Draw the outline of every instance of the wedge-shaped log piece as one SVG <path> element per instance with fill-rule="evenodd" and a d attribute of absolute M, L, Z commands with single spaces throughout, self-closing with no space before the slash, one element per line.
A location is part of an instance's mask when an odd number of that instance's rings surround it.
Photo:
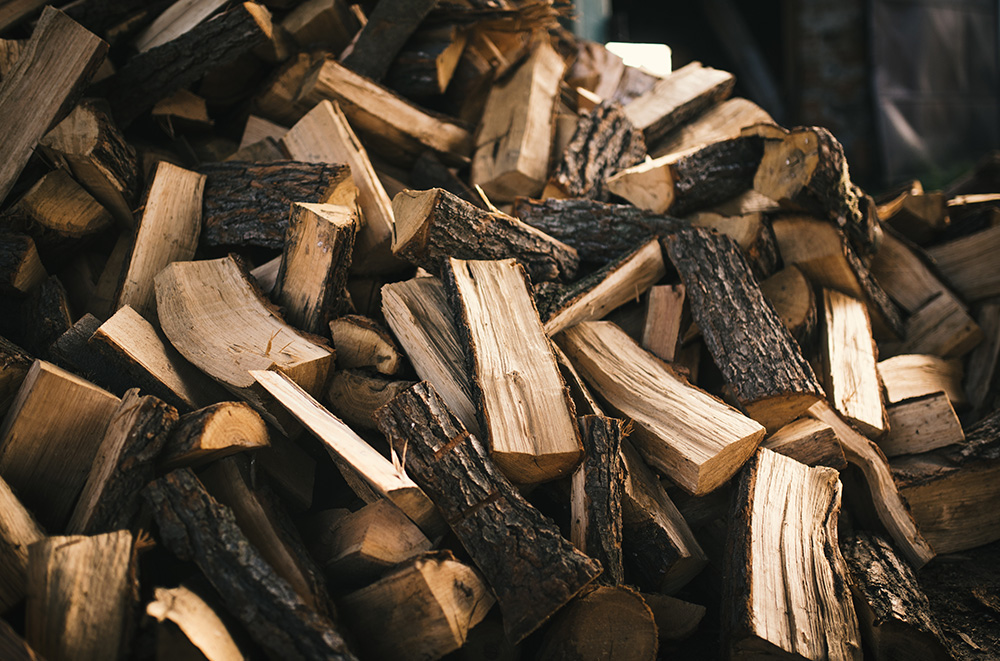
<path fill-rule="evenodd" d="M 292 159 L 312 163 L 345 163 L 350 167 L 351 177 L 358 190 L 358 205 L 361 210 L 358 233 L 352 264 L 354 270 L 360 272 L 378 272 L 396 270 L 399 266 L 391 255 L 391 242 L 394 222 L 391 201 L 375 171 L 363 146 L 337 103 L 323 100 L 281 137 L 282 144 Z"/>
<path fill-rule="evenodd" d="M 44 531 L 2 478 L 0 478 L 0 613 L 4 614 L 19 603 L 25 596 L 29 551 L 29 546 L 45 537 Z"/>
<path fill-rule="evenodd" d="M 685 290 L 683 285 L 662 285 L 651 287 L 647 298 L 645 316 L 641 341 L 642 347 L 666 362 L 672 362 L 679 346 L 681 325 L 683 317 Z"/>
<path fill-rule="evenodd" d="M 689 215 L 686 219 L 694 226 L 716 231 L 733 239 L 743 252 L 755 276 L 760 281 L 774 273 L 779 263 L 778 247 L 768 220 L 762 211 L 752 211 L 745 213 L 727 209 L 733 203 L 738 202 L 745 194 L 715 207 L 710 210 L 702 211 Z"/>
<path fill-rule="evenodd" d="M 232 257 L 192 262 L 174 262 L 156 277 L 157 309 L 162 329 L 173 345 L 186 359 L 234 393 L 245 399 L 260 412 L 274 418 L 276 412 L 272 403 L 267 402 L 249 371 L 277 369 L 287 374 L 308 391 L 317 393 L 324 385 L 333 361 L 333 352 L 314 342 L 282 321 L 261 297 L 240 265 Z"/>
<path fill-rule="evenodd" d="M 398 373 L 404 364 L 404 359 L 400 350 L 387 330 L 370 318 L 359 315 L 345 315 L 328 323 L 329 329 L 337 355 L 337 365 L 339 369 L 362 368 L 372 368 L 380 373 L 390 375 Z"/>
<path fill-rule="evenodd" d="M 946 287 L 919 255 L 919 249 L 902 238 L 892 230 L 886 230 L 880 243 L 879 248 L 871 263 L 871 272 L 890 297 L 905 311 L 912 314 L 938 295 L 949 291 Z"/>
<path fill-rule="evenodd" d="M 449 407 L 472 434 L 481 435 L 470 377 L 465 368 L 464 351 L 443 284 L 435 277 L 424 277 L 385 285 L 382 289 L 382 310 L 388 323 L 420 378 L 431 383 Z"/>
<path fill-rule="evenodd" d="M 55 661 L 117 659 L 126 652 L 128 620 L 133 603 L 133 538 L 131 532 L 120 530 L 91 537 L 80 536 L 50 537 L 35 543 L 29 548 L 28 593 L 25 628 L 27 641 L 43 658 Z"/>
<path fill-rule="evenodd" d="M 330 379 L 325 398 L 325 402 L 332 413 L 344 421 L 353 428 L 376 429 L 373 415 L 375 411 L 408 387 L 413 385 L 412 381 L 391 380 L 370 374 L 361 370 L 344 369 L 336 371 Z"/>
<path fill-rule="evenodd" d="M 652 661 L 657 657 L 658 645 L 657 628 L 652 611 L 639 593 L 628 587 L 601 586 L 576 599 L 556 615 L 543 640 L 539 657 L 549 659 L 604 659 L 608 661 Z"/>
<path fill-rule="evenodd" d="M 314 204 L 293 202 L 282 255 L 282 261 L 272 295 L 275 302 L 283 307 L 288 321 L 296 327 L 316 335 L 323 334 L 330 320 L 345 311 L 349 305 L 344 295 L 358 224 L 357 214 L 351 207 L 327 204 Z"/>
<path fill-rule="evenodd" d="M 924 535 L 924 525 L 919 527 L 900 491 L 893 481 L 893 475 L 886 459 L 875 443 L 862 435 L 841 418 L 826 402 L 821 402 L 810 408 L 809 415 L 833 428 L 843 448 L 847 461 L 860 469 L 867 484 L 877 516 L 906 558 L 918 569 L 931 560 L 936 555 L 936 549 Z"/>
<path fill-rule="evenodd" d="M 796 265 L 790 265 L 759 283 L 761 291 L 774 308 L 782 322 L 799 344 L 800 347 L 812 347 L 818 318 L 816 300 L 810 281 Z"/>
<path fill-rule="evenodd" d="M 712 106 L 689 121 L 677 127 L 656 144 L 651 153 L 654 159 L 665 155 L 684 151 L 707 144 L 739 137 L 742 129 L 753 125 L 773 122 L 771 116 L 757 104 L 745 98 L 734 97 Z"/>
<path fill-rule="evenodd" d="M 444 528 L 437 511 L 425 493 L 411 480 L 398 462 L 391 462 L 323 407 L 292 381 L 279 373 L 267 371 L 256 371 L 253 375 L 288 411 L 323 442 L 331 456 L 357 475 L 381 496 L 390 500 L 432 538 Z"/>
<path fill-rule="evenodd" d="M 513 482 L 528 484 L 542 482 L 567 475 L 579 463 L 583 453 L 573 405 L 566 390 L 529 291 L 524 272 L 515 260 L 491 261 L 466 261 L 450 259 L 446 271 L 445 285 L 455 313 L 480 411 L 480 424 L 488 441 L 491 457 Z"/>
<path fill-rule="evenodd" d="M 446 91 L 456 71 L 468 40 L 468 32 L 462 27 L 456 24 L 446 24 L 440 27 L 429 26 L 425 29 L 419 30 L 408 40 L 391 65 L 385 77 L 385 84 L 404 96 L 418 101 L 432 99 Z"/>
<path fill-rule="evenodd" d="M 913 313 L 906 321 L 906 339 L 898 349 L 899 353 L 918 354 L 933 354 L 948 358 L 957 358 L 965 355 L 984 339 L 984 334 L 962 303 L 949 292 L 942 292 Z"/>
<path fill-rule="evenodd" d="M 153 600 L 146 605 L 146 614 L 154 618 L 160 623 L 168 622 L 176 626 L 187 643 L 184 647 L 192 646 L 208 661 L 242 661 L 244 657 L 225 624 L 211 605 L 195 592 L 183 585 L 172 589 L 156 587 Z M 177 654 L 177 646 L 183 644 L 173 642 L 164 644 L 163 636 L 173 637 L 174 633 L 162 626 L 158 633 L 158 650 L 168 649 L 167 655 Z"/>
<path fill-rule="evenodd" d="M 833 290 L 823 289 L 824 330 L 821 351 L 826 389 L 832 405 L 843 416 L 868 436 L 876 437 L 887 431 L 886 416 L 876 364 L 876 349 L 864 305 L 858 300 Z"/>
<path fill-rule="evenodd" d="M 691 385 L 665 364 L 644 350 L 612 322 L 585 322 L 564 330 L 555 340 L 596 393 L 614 410 L 634 423 L 633 439 L 637 448 L 648 462 L 688 492 L 698 495 L 709 493 L 727 481 L 753 453 L 764 434 L 764 427 L 703 391 Z"/>
<path fill-rule="evenodd" d="M 143 494 L 154 511 L 162 542 L 181 559 L 195 562 L 219 594 L 231 614 L 241 622 L 251 637 L 271 657 L 291 660 L 324 659 L 355 659 L 332 621 L 308 607 L 287 582 L 281 578 L 241 531 L 231 511 L 213 499 L 189 469 L 181 469 L 172 472 L 150 484 Z"/>
<path fill-rule="evenodd" d="M 34 361 L 0 429 L 0 473 L 44 526 L 50 530 L 63 530 L 102 441 L 105 431 L 119 404 L 119 399 L 89 382 L 44 361 Z"/>
<path fill-rule="evenodd" d="M 0 291 L 10 294 L 25 294 L 35 288 L 48 277 L 46 270 L 40 259 L 35 242 L 31 237 L 23 234 L 1 233 L 0 238 Z"/>
<path fill-rule="evenodd" d="M 688 602 L 666 595 L 655 593 L 642 593 L 642 597 L 652 612 L 657 626 L 657 632 L 659 641 L 682 640 L 694 633 L 704 617 L 706 610 L 704 606 Z"/>
<path fill-rule="evenodd" d="M 668 155 L 624 169 L 608 179 L 607 184 L 609 192 L 624 198 L 640 208 L 654 212 L 682 216 L 714 206 L 741 194 L 753 185 L 753 177 L 762 156 L 762 144 L 760 138 L 750 135 L 711 144 L 691 152 Z"/>
<path fill-rule="evenodd" d="M 46 355 L 51 344 L 73 327 L 72 314 L 69 305 L 68 293 L 59 278 L 53 275 L 48 277 L 37 287 L 30 292 L 14 315 L 19 341 L 23 342 L 26 348 L 37 355 Z"/>
<path fill-rule="evenodd" d="M 644 132 L 647 144 L 654 145 L 672 129 L 691 119 L 712 105 L 724 100 L 731 94 L 735 81 L 734 76 L 727 72 L 703 66 L 700 62 L 692 62 L 660 80 L 649 90 L 625 106 L 626 116 L 636 128 Z"/>
<path fill-rule="evenodd" d="M 480 186 L 494 200 L 508 201 L 519 195 L 534 196 L 541 192 L 547 178 L 552 143 L 554 110 L 559 94 L 559 86 L 566 63 L 547 40 L 542 40 L 527 59 L 507 78 L 496 83 L 489 93 L 476 139 L 476 148 L 469 182 Z"/>
<path fill-rule="evenodd" d="M 171 262 L 193 260 L 198 243 L 202 220 L 202 199 L 206 176 L 161 161 L 157 165 L 142 205 L 143 211 L 138 223 L 134 242 L 118 290 L 112 313 L 127 304 L 143 316 L 150 316 L 155 310 L 154 277 Z"/>
<path fill-rule="evenodd" d="M 425 191 L 404 191 L 396 195 L 392 203 L 397 225 L 392 248 L 395 255 L 436 274 L 440 272 L 447 258 L 466 259 L 494 259 L 515 258 L 525 267 L 533 282 L 556 280 L 572 280 L 578 268 L 578 257 L 574 249 L 534 228 L 504 214 L 480 209 L 441 188 Z"/>
<path fill-rule="evenodd" d="M 947 282 L 964 298 L 969 301 L 975 301 L 1000 295 L 1000 268 L 994 258 L 1000 247 L 1000 228 L 994 227 L 931 248 L 928 252 L 935 265 Z"/>
<path fill-rule="evenodd" d="M 0 151 L 4 156 L 0 171 L 0 202 L 7 196 L 39 141 L 71 109 L 72 104 L 101 64 L 108 47 L 106 43 L 56 9 L 49 7 L 44 10 L 26 48 L 11 71 L 4 77 L 0 87 Z"/>
<path fill-rule="evenodd" d="M 281 27 L 288 32 L 298 45 L 304 49 L 323 48 L 335 53 L 340 53 L 347 47 L 361 26 L 357 16 L 352 11 L 348 3 L 343 0 L 307 0 L 301 3 L 288 3 L 296 6 L 282 19 Z"/>
<path fill-rule="evenodd" d="M 90 535 L 131 528 L 139 510 L 141 490 L 155 477 L 156 461 L 178 416 L 177 410 L 153 396 L 140 396 L 137 388 L 125 393 L 106 430 L 99 450 L 90 469 L 87 480 L 67 527 L 67 533 Z"/>
<path fill-rule="evenodd" d="M 774 430 L 796 418 L 823 396 L 823 391 L 795 341 L 764 297 L 739 249 L 731 239 L 699 229 L 681 231 L 665 240 L 667 252 L 687 289 L 693 318 L 701 330 L 707 346 L 736 398 L 749 415 L 769 429 Z"/>
<path fill-rule="evenodd" d="M 655 474 L 645 463 L 628 440 L 622 443 L 622 456 L 626 471 L 622 502 L 623 530 L 623 547 L 626 564 L 634 573 L 643 586 L 654 591 L 667 593 L 676 592 L 697 575 L 708 564 L 708 559 L 685 520 L 666 492 Z"/>
<path fill-rule="evenodd" d="M 406 447 L 408 467 L 441 509 L 445 518 L 495 593 L 503 616 L 506 633 L 517 644 L 594 580 L 601 571 L 599 564 L 576 550 L 560 533 L 555 524 L 530 505 L 496 467 L 477 438 L 469 433 L 447 407 L 430 384 L 422 382 L 400 395 L 377 413 L 379 427 L 399 453 Z"/>
<path fill-rule="evenodd" d="M 965 441 L 965 435 L 961 424 L 947 395 L 943 392 L 938 392 L 904 401 L 887 408 L 889 424 L 889 432 L 878 441 L 879 447 L 889 457 L 927 452 L 950 445 L 961 444 Z"/>
<path fill-rule="evenodd" d="M 168 42 L 182 35 L 202 22 L 222 7 L 226 3 L 219 0 L 202 0 L 194 3 L 190 1 L 184 2 L 175 2 L 137 35 L 133 43 L 136 49 L 140 53 Z"/>
<path fill-rule="evenodd" d="M 19 200 L 15 207 L 17 211 L 24 214 L 32 222 L 29 230 L 41 244 L 61 248 L 73 240 L 99 233 L 112 225 L 111 214 L 72 178 L 65 170 L 59 169 L 46 174 Z"/>
<path fill-rule="evenodd" d="M 417 29 L 436 4 L 433 0 L 389 0 L 372 11 L 360 33 L 353 42 L 348 53 L 341 58 L 345 65 L 354 71 L 375 80 L 382 80 L 395 58 L 409 38 Z"/>
<path fill-rule="evenodd" d="M 804 417 L 789 423 L 765 438 L 760 446 L 786 456 L 809 466 L 821 465 L 840 470 L 847 468 L 847 462 L 836 433 L 830 425 L 809 417 Z"/>
<path fill-rule="evenodd" d="M 886 393 L 886 404 L 893 404 L 941 391 L 945 392 L 955 408 L 966 406 L 968 402 L 963 386 L 963 371 L 961 363 L 957 360 L 948 360 L 935 356 L 916 354 L 903 354 L 878 362 L 878 371 Z"/>
<path fill-rule="evenodd" d="M 903 658 L 918 661 L 945 661 L 953 658 L 943 643 L 943 638 L 928 601 L 912 568 L 896 554 L 889 542 L 881 537 L 865 533 L 858 533 L 842 541 L 841 547 L 850 575 L 850 583 L 863 637 L 874 658 L 880 661 Z"/>
<path fill-rule="evenodd" d="M 269 447 L 269 434 L 263 419 L 247 403 L 226 401 L 214 404 L 181 416 L 174 427 L 160 456 L 161 469 L 168 470 L 183 466 L 197 466 L 238 452 L 262 449 Z"/>

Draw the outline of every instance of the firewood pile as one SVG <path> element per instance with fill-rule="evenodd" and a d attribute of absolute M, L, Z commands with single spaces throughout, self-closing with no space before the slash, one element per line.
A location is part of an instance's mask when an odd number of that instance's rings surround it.
<path fill-rule="evenodd" d="M 0 1 L 0 478 L 0 657 L 7 659 L 654 659 L 659 658 L 970 659 L 1000 652 L 1000 551 L 1000 415 L 996 375 L 1000 346 L 1000 162 L 994 157 L 944 191 L 924 191 L 918 181 L 874 199 L 852 182 L 842 147 L 823 127 L 780 128 L 754 102 L 732 97 L 734 76 L 694 62 L 662 78 L 625 64 L 599 44 L 578 41 L 560 25 L 571 10 L 554 0 L 383 0 L 351 6 L 344 0 L 73 2 L 57 9 L 32 0 Z"/>

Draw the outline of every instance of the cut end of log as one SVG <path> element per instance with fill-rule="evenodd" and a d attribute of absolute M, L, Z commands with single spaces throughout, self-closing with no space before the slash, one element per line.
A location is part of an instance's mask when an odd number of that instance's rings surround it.
<path fill-rule="evenodd" d="M 798 417 L 807 409 L 822 399 L 819 395 L 798 393 L 790 393 L 748 403 L 744 405 L 748 415 L 766 428 L 769 433 L 774 432 Z"/>
<path fill-rule="evenodd" d="M 392 209 L 395 220 L 394 231 L 392 239 L 392 249 L 394 254 L 398 254 L 399 250 L 410 243 L 418 233 L 426 233 L 428 229 L 427 221 L 431 215 L 442 189 L 432 189 L 423 191 L 405 190 L 397 194 L 392 201 Z M 422 244 L 426 241 L 418 241 Z"/>

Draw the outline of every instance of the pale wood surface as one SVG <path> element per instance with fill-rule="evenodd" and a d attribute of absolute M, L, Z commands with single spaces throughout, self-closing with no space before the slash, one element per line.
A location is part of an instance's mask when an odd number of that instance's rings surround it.
<path fill-rule="evenodd" d="M 930 248 L 928 252 L 934 264 L 948 283 L 964 298 L 970 302 L 1000 295 L 1000 265 L 995 258 L 1000 246 L 1000 227 L 994 227 Z"/>
<path fill-rule="evenodd" d="M 957 409 L 966 406 L 968 402 L 962 382 L 963 376 L 962 364 L 957 360 L 948 360 L 935 356 L 919 354 L 903 354 L 880 361 L 878 367 L 880 377 L 885 388 L 887 404 L 895 404 L 905 400 L 930 394 L 939 391 L 944 391 Z"/>
<path fill-rule="evenodd" d="M 170 470 L 183 466 L 197 466 L 237 452 L 266 449 L 269 444 L 269 433 L 264 421 L 247 403 L 226 401 L 210 405 L 182 416 L 174 428 L 160 457 L 161 469 Z"/>
<path fill-rule="evenodd" d="M 347 369 L 336 371 L 330 378 L 324 402 L 332 413 L 346 422 L 351 428 L 366 429 L 375 429 L 374 412 L 404 390 L 413 385 L 413 381 L 392 380 L 360 370 Z"/>
<path fill-rule="evenodd" d="M 954 444 L 961 444 L 965 439 L 963 428 L 947 395 L 943 391 L 904 401 L 887 408 L 890 427 L 889 432 L 877 442 L 888 458 L 908 454 L 917 454 Z"/>
<path fill-rule="evenodd" d="M 782 427 L 765 438 L 761 446 L 810 466 L 822 465 L 841 470 L 847 467 L 847 462 L 834 429 L 829 425 L 813 418 L 805 417 L 796 420 Z"/>
<path fill-rule="evenodd" d="M 329 329 L 337 355 L 336 360 L 339 369 L 363 368 L 372 368 L 381 374 L 392 375 L 398 373 L 402 367 L 405 359 L 389 333 L 372 319 L 358 315 L 345 315 L 329 323 Z"/>
<path fill-rule="evenodd" d="M 22 211 L 45 232 L 52 232 L 59 237 L 78 238 L 97 233 L 109 227 L 113 221 L 110 213 L 105 209 L 64 170 L 59 169 L 51 172 L 42 177 L 18 202 L 17 208 Z"/>
<path fill-rule="evenodd" d="M 679 127 L 667 135 L 656 145 L 651 154 L 655 159 L 668 154 L 684 151 L 700 145 L 738 137 L 742 128 L 762 123 L 768 123 L 774 121 L 768 113 L 752 101 L 739 97 L 734 97 L 710 107 L 695 118 Z"/>
<path fill-rule="evenodd" d="M 24 506 L 5 481 L 0 477 L 0 613 L 4 614 L 19 603 L 25 596 L 29 546 L 45 537 L 45 533 L 34 517 Z"/>
<path fill-rule="evenodd" d="M 947 358 L 957 358 L 965 355 L 984 339 L 984 334 L 964 305 L 949 292 L 943 291 L 918 309 L 907 319 L 905 340 L 897 350 L 899 353 L 916 354 L 932 354 Z"/>
<path fill-rule="evenodd" d="M 886 291 L 905 311 L 912 313 L 923 306 L 938 294 L 948 291 L 942 282 L 920 258 L 914 249 L 892 233 L 887 231 L 883 236 L 880 245 L 871 265 L 872 273 Z"/>
<path fill-rule="evenodd" d="M 789 265 L 760 283 L 761 291 L 773 306 L 784 324 L 796 339 L 804 350 L 808 350 L 809 340 L 813 338 L 818 316 L 815 296 L 810 282 L 797 266 Z"/>
<path fill-rule="evenodd" d="M 195 646 L 207 661 L 243 661 L 244 657 L 224 623 L 214 609 L 196 593 L 183 585 L 175 588 L 156 587 L 153 600 L 146 605 L 146 614 L 161 622 L 168 621 L 176 625 L 191 644 Z"/>
<path fill-rule="evenodd" d="M 661 285 L 651 287 L 648 294 L 641 343 L 643 348 L 665 361 L 672 362 L 679 343 L 685 292 L 683 285 Z"/>
<path fill-rule="evenodd" d="M 225 0 L 177 0 L 136 36 L 133 43 L 137 51 L 142 52 L 163 44 L 183 34 L 206 19 L 219 9 L 226 4 Z"/>

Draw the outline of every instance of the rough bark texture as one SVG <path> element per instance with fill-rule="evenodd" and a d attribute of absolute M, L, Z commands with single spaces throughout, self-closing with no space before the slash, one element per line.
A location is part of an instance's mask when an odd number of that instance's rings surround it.
<path fill-rule="evenodd" d="M 617 259 L 625 253 L 635 250 L 651 237 L 669 235 L 689 225 L 677 219 L 641 210 L 631 205 L 601 203 L 593 200 L 577 199 L 558 200 L 549 198 L 543 201 L 519 198 L 515 201 L 513 213 L 517 218 L 576 249 L 581 260 L 585 262 L 606 263 Z"/>
<path fill-rule="evenodd" d="M 737 399 L 753 417 L 770 429 L 775 429 L 797 417 L 824 395 L 823 389 L 793 338 L 761 291 L 738 247 L 727 237 L 697 228 L 677 233 L 665 241 L 668 254 L 686 287 L 693 317 L 701 330 L 706 344 Z"/>
<path fill-rule="evenodd" d="M 67 15 L 89 30 L 99 35 L 103 35 L 112 28 L 123 24 L 130 19 L 144 12 L 150 20 L 171 5 L 176 0 L 115 0 L 111 2 L 104 0 L 78 0 L 67 5 L 64 10 Z"/>
<path fill-rule="evenodd" d="M 405 456 L 407 470 L 434 501 L 495 592 L 503 615 L 508 636 L 517 643 L 537 628 L 599 575 L 601 566 L 575 549 L 560 533 L 555 524 L 525 501 L 489 458 L 483 446 L 448 409 L 428 383 L 422 382 L 400 395 L 376 414 L 380 430 L 387 436 L 400 456 Z"/>
<path fill-rule="evenodd" d="M 233 616 L 241 621 L 250 635 L 273 660 L 354 659 L 343 639 L 330 620 L 309 609 L 285 580 L 279 577 L 240 530 L 231 511 L 213 499 L 190 469 L 181 469 L 172 472 L 150 484 L 144 494 L 154 512 L 160 532 L 160 537 L 167 547 L 181 559 L 195 562 L 212 584 Z"/>
<path fill-rule="evenodd" d="M 906 327 L 898 307 L 892 301 L 885 291 L 872 275 L 848 241 L 844 241 L 843 250 L 848 262 L 852 269 L 864 294 L 873 325 L 873 331 L 878 337 L 899 338 L 906 338 Z"/>
<path fill-rule="evenodd" d="M 622 491 L 625 478 L 624 464 L 621 455 L 621 442 L 624 435 L 624 424 L 622 420 L 600 416 L 589 415 L 580 418 L 581 435 L 585 451 L 585 459 L 579 470 L 583 471 L 583 486 L 584 506 L 582 514 L 586 519 L 582 551 L 600 562 L 604 570 L 598 581 L 606 585 L 620 586 L 624 581 L 622 558 Z"/>
<path fill-rule="evenodd" d="M 385 75 L 396 56 L 408 39 L 435 5 L 437 0 L 381 0 L 375 7 L 348 55 L 344 57 L 343 64 L 358 73 L 377 81 Z"/>
<path fill-rule="evenodd" d="M 69 305 L 67 292 L 57 276 L 51 276 L 38 287 L 31 291 L 21 308 L 22 340 L 27 350 L 42 356 L 47 355 L 49 346 L 73 326 Z"/>
<path fill-rule="evenodd" d="M 4 417 L 34 360 L 31 355 L 12 342 L 0 335 L 0 420 Z"/>
<path fill-rule="evenodd" d="M 0 292 L 15 294 L 20 294 L 32 283 L 24 281 L 27 268 L 33 264 L 39 265 L 37 250 L 32 238 L 24 234 L 18 234 L 3 232 L 0 236 Z M 44 277 L 44 272 L 39 273 Z"/>
<path fill-rule="evenodd" d="M 553 173 L 550 183 L 558 187 L 566 197 L 595 199 L 605 201 L 609 198 L 605 182 L 608 176 L 642 161 L 646 154 L 646 145 L 641 131 L 635 129 L 625 115 L 620 105 L 613 102 L 604 102 L 580 119 L 573 135 Z"/>
<path fill-rule="evenodd" d="M 253 246 L 275 249 L 283 248 L 289 218 L 289 210 L 292 202 L 325 202 L 328 194 L 350 174 L 345 165 L 317 164 L 294 161 L 278 161 L 259 163 L 233 161 L 201 165 L 199 171 L 207 176 L 203 198 L 203 226 L 200 243 L 205 247 L 240 247 Z"/>
<path fill-rule="evenodd" d="M 681 157 L 672 167 L 674 178 L 674 202 L 668 211 L 671 215 L 684 216 L 696 211 L 708 208 L 730 199 L 751 188 L 763 151 L 763 141 L 757 137 L 742 137 L 711 144 L 687 156 Z"/>

